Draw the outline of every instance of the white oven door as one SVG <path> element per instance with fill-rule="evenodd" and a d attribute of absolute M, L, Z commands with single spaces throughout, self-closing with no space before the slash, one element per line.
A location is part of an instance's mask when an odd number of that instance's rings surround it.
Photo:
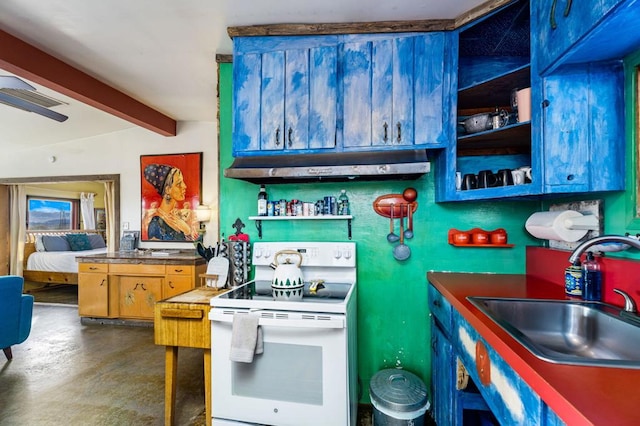
<path fill-rule="evenodd" d="M 347 338 L 345 315 L 303 313 L 276 311 L 253 311 L 261 316 L 259 322 L 262 329 L 264 348 L 263 354 L 255 355 L 252 363 L 233 362 L 229 360 L 234 309 L 213 309 L 209 312 L 212 323 L 212 406 L 213 418 L 272 425 L 349 425 Z"/>

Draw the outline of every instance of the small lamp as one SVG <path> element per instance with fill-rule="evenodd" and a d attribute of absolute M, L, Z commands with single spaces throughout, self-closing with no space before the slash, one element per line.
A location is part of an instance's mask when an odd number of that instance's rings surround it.
<path fill-rule="evenodd" d="M 206 229 L 204 222 L 210 221 L 211 217 L 211 210 L 209 206 L 205 205 L 199 205 L 195 211 L 195 215 L 196 219 L 200 224 L 199 233 L 205 233 Z"/>

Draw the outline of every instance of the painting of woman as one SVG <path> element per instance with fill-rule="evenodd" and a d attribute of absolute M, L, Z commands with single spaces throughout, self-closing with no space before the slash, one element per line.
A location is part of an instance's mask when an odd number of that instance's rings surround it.
<path fill-rule="evenodd" d="M 142 241 L 195 241 L 199 238 L 197 222 L 195 222 L 195 215 L 191 213 L 191 206 L 199 204 L 199 191 L 194 194 L 190 191 L 186 179 L 186 175 L 181 168 L 166 161 L 162 163 L 153 162 L 142 165 L 142 173 L 147 189 L 152 188 L 153 190 L 151 194 L 143 190 Z M 192 183 L 197 186 L 198 181 Z"/>

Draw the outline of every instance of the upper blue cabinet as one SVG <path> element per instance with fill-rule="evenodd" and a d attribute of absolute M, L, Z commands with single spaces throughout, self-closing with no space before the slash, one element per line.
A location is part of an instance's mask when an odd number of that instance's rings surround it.
<path fill-rule="evenodd" d="M 539 71 L 544 72 L 557 63 L 567 52 L 573 46 L 585 37 L 621 0 L 574 1 L 570 0 L 541 0 L 534 2 L 536 26 L 536 43 L 538 47 L 537 64 Z"/>
<path fill-rule="evenodd" d="M 411 148 L 437 148 L 447 146 L 451 132 L 451 56 L 447 42 L 451 36 L 442 32 L 341 36 L 290 36 L 234 37 L 233 81 L 233 99 L 234 103 L 233 156 L 349 151 L 364 151 Z"/>
<path fill-rule="evenodd" d="M 545 75 L 557 68 L 569 64 L 596 62 L 622 58 L 639 48 L 640 42 L 640 2 L 636 0 L 600 0 L 582 1 L 560 0 L 542 0 L 532 3 L 532 13 L 534 17 L 534 45 L 535 65 L 541 75 Z"/>
<path fill-rule="evenodd" d="M 449 94 L 452 90 L 448 62 L 451 55 L 447 54 L 447 35 L 442 32 L 421 34 L 400 34 L 396 35 L 382 34 L 345 36 L 341 49 L 341 62 L 343 71 L 341 104 L 343 113 L 342 144 L 345 149 L 371 149 L 413 147 L 445 147 L 449 140 Z"/>
<path fill-rule="evenodd" d="M 281 153 L 287 150 L 318 150 L 335 148 L 337 127 L 337 103 L 338 37 L 243 37 L 234 39 L 234 59 L 233 63 L 234 97 L 234 155 L 253 152 L 266 152 Z"/>

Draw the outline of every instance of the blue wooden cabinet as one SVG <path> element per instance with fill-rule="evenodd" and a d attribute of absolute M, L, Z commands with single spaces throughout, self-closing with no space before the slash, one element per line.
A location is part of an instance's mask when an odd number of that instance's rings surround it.
<path fill-rule="evenodd" d="M 535 43 L 537 47 L 537 66 L 540 72 L 546 72 L 562 59 L 573 46 L 584 38 L 616 6 L 623 1 L 619 0 L 575 1 L 569 0 L 540 0 L 532 3 L 536 30 L 534 34 Z"/>
<path fill-rule="evenodd" d="M 233 156 L 299 153 L 316 153 L 351 150 L 364 151 L 423 147 L 436 148 L 447 146 L 451 132 L 451 56 L 448 52 L 451 34 L 442 32 L 328 36 L 238 37 L 234 38 L 233 87 L 234 116 L 233 127 Z"/>
<path fill-rule="evenodd" d="M 622 63 L 616 62 L 583 64 L 562 68 L 541 79 L 541 115 L 539 119 L 541 132 L 543 193 L 556 193 L 588 192 L 624 189 L 624 148 L 625 144 L 624 105 L 624 81 Z"/>
<path fill-rule="evenodd" d="M 458 111 L 461 116 L 466 109 L 485 107 L 484 111 L 495 106 L 487 103 L 478 105 L 471 96 L 481 100 L 491 99 L 487 95 L 479 96 L 484 86 L 506 89 L 522 87 L 523 79 L 531 86 L 531 121 L 471 135 L 458 135 L 456 146 L 445 151 L 437 160 L 436 201 L 455 201 L 620 190 L 624 189 L 625 122 L 624 117 L 624 77 L 621 56 L 632 48 L 613 23 L 639 29 L 631 38 L 637 38 L 636 50 L 640 44 L 640 24 L 629 21 L 628 16 L 634 16 L 640 22 L 640 0 L 573 2 L 566 18 L 562 9 L 570 4 L 564 0 L 552 1 L 531 2 L 529 21 L 513 19 L 514 12 L 520 16 L 523 5 L 529 5 L 527 1 L 516 2 L 482 21 L 460 31 Z M 531 49 L 526 59 L 513 54 L 480 56 L 468 53 L 467 40 L 473 40 L 477 33 L 490 33 L 493 27 L 502 28 L 505 17 L 520 24 L 519 28 L 530 27 Z M 530 165 L 532 180 L 525 185 L 465 190 L 456 189 L 455 172 L 477 174 L 482 170 L 510 169 Z M 545 31 L 552 31 L 555 37 L 563 31 L 571 31 L 570 40 L 549 41 Z M 549 29 L 552 5 L 558 20 L 555 31 Z M 581 19 L 592 25 L 586 29 L 570 29 Z M 620 42 L 609 39 L 612 31 L 617 32 Z M 605 40 L 609 40 L 611 48 L 601 46 Z M 508 100 L 497 105 L 501 107 L 508 108 Z M 512 35 L 506 33 L 504 39 L 514 39 Z"/>
<path fill-rule="evenodd" d="M 446 32 L 435 32 L 423 34 L 382 34 L 345 36 L 341 48 L 341 63 L 343 72 L 341 104 L 342 108 L 342 144 L 346 150 L 362 148 L 442 147 L 448 145 L 450 104 L 448 95 L 451 90 L 445 51 L 448 47 Z"/>
<path fill-rule="evenodd" d="M 564 424 L 552 410 L 542 400 L 477 332 L 448 302 L 433 286 L 429 285 L 428 294 L 431 313 L 432 341 L 432 410 L 436 424 L 461 425 L 472 411 L 491 411 L 493 423 L 506 424 L 555 426 Z M 458 390 L 459 361 L 470 378 L 465 390 Z"/>
<path fill-rule="evenodd" d="M 317 151 L 336 149 L 338 90 L 338 36 L 311 37 L 239 37 L 234 40 L 233 87 L 234 116 L 233 127 L 233 156 L 240 156 L 255 153 L 268 153 L 281 154 L 287 151 Z"/>
<path fill-rule="evenodd" d="M 451 341 L 453 322 L 453 309 L 449 303 L 432 285 L 428 289 L 429 304 L 431 315 L 431 367 L 432 374 L 431 391 L 432 413 L 433 418 L 438 425 L 462 425 L 470 416 L 479 412 L 485 412 L 484 417 L 492 417 L 488 414 L 489 408 L 473 382 L 468 382 L 459 371 L 458 360 Z"/>

